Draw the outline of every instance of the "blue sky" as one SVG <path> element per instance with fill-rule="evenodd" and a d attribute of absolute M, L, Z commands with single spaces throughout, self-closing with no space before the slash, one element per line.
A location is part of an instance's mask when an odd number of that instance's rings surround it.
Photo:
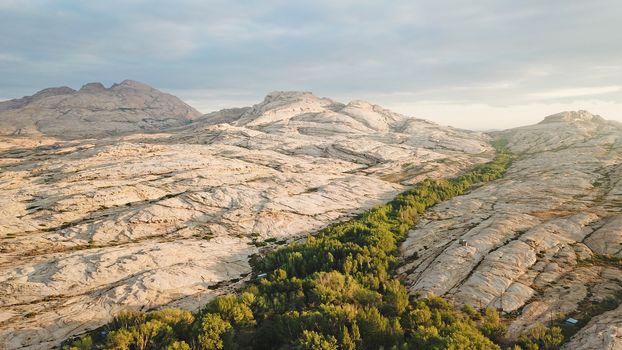
<path fill-rule="evenodd" d="M 153 0 L 63 1 L 0 0 L 0 100 L 29 95 L 45 87 L 66 85 L 76 88 L 87 82 L 100 81 L 107 85 L 126 79 L 139 80 L 180 97 L 203 112 L 256 103 L 272 90 L 305 90 L 346 102 L 353 99 L 365 99 L 403 113 L 461 127 L 479 129 L 508 127 L 538 121 L 545 115 L 564 110 L 586 109 L 610 119 L 622 119 L 622 1 L 501 1 L 368 1 L 362 0 L 272 1 Z"/>

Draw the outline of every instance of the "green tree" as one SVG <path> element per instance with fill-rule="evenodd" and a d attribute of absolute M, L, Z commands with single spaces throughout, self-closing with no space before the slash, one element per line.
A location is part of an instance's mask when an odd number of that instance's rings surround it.
<path fill-rule="evenodd" d="M 325 336 L 314 331 L 304 330 L 301 336 L 296 343 L 296 349 L 301 350 L 337 350 L 338 348 L 337 340 L 332 336 Z"/>
<path fill-rule="evenodd" d="M 160 349 L 167 345 L 171 340 L 173 335 L 173 331 L 171 327 L 163 322 L 156 319 L 153 319 L 137 326 L 133 328 L 136 342 L 135 343 L 138 350 L 154 349 L 155 350 Z"/>
<path fill-rule="evenodd" d="M 408 292 L 407 292 L 405 287 L 397 279 L 393 279 L 386 282 L 384 286 L 385 291 L 384 294 L 384 299 L 385 309 L 387 313 L 394 315 L 401 315 L 405 311 L 409 304 Z"/>
<path fill-rule="evenodd" d="M 234 326 L 247 327 L 255 324 L 253 313 L 249 306 L 240 299 L 234 295 L 224 295 L 216 298 L 213 302 L 208 305 L 207 309 L 209 312 L 218 314 L 225 320 L 229 322 Z"/>
<path fill-rule="evenodd" d="M 557 326 L 549 327 L 544 326 L 542 323 L 538 323 L 519 336 L 519 340 L 518 342 L 521 347 L 526 350 L 551 350 L 558 349 L 565 339 L 561 328 Z"/>
<path fill-rule="evenodd" d="M 506 325 L 502 323 L 499 313 L 496 309 L 492 308 L 487 308 L 484 316 L 482 322 L 481 329 L 484 334 L 488 337 L 492 339 L 497 341 L 501 340 L 507 329 Z"/>
<path fill-rule="evenodd" d="M 181 336 L 188 335 L 191 331 L 192 325 L 194 321 L 194 315 L 190 312 L 186 310 L 168 308 L 153 312 L 148 315 L 148 318 L 157 320 L 171 327 L 177 336 Z"/>
<path fill-rule="evenodd" d="M 474 321 L 482 319 L 481 318 L 481 314 L 472 306 L 468 304 L 466 304 L 462 306 L 461 311 Z"/>
<path fill-rule="evenodd" d="M 106 341 L 106 348 L 112 350 L 129 350 L 131 345 L 135 342 L 135 333 L 131 332 L 124 328 L 118 330 L 112 331 L 107 334 Z"/>
<path fill-rule="evenodd" d="M 343 326 L 342 328 L 342 332 L 340 345 L 340 349 L 343 350 L 355 350 L 356 348 L 356 344 L 355 342 L 350 335 L 350 331 L 349 333 L 347 326 Z"/>
<path fill-rule="evenodd" d="M 147 315 L 143 312 L 131 310 L 127 310 L 125 311 L 121 311 L 117 316 L 113 318 L 113 320 L 110 325 L 110 328 L 115 329 L 121 329 L 123 328 L 128 329 L 134 326 L 140 325 L 146 321 Z"/>
<path fill-rule="evenodd" d="M 357 318 L 357 322 L 360 327 L 363 343 L 367 349 L 376 349 L 381 347 L 388 348 L 399 343 L 401 338 L 403 335 L 403 331 L 397 319 L 390 319 L 382 315 L 378 309 L 373 307 L 369 307 L 360 311 Z"/>
<path fill-rule="evenodd" d="M 165 350 L 191 350 L 191 348 L 186 342 L 182 341 L 174 341 L 165 348 Z"/>
<path fill-rule="evenodd" d="M 92 349 L 93 345 L 92 337 L 87 335 L 88 336 L 86 336 L 71 343 L 70 345 L 66 345 L 61 348 L 64 350 L 88 350 Z"/>
<path fill-rule="evenodd" d="M 202 317 L 198 331 L 198 344 L 202 350 L 218 350 L 231 348 L 233 341 L 233 326 L 227 321 L 223 320 L 220 315 L 212 313 L 207 313 Z"/>

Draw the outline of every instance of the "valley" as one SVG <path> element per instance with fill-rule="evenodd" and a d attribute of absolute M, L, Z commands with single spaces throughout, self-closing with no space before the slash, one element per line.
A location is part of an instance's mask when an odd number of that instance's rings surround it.
<path fill-rule="evenodd" d="M 0 339 L 12 348 L 46 348 L 69 336 L 103 325 L 117 313 L 127 308 L 150 309 L 165 305 L 195 309 L 229 288 L 218 288 L 241 279 L 251 271 L 249 260 L 267 240 L 290 241 L 385 201 L 424 178 L 455 174 L 492 158 L 494 153 L 484 134 L 439 126 L 422 120 L 404 117 L 367 103 L 357 102 L 344 105 L 306 93 L 276 92 L 254 107 L 214 113 L 187 125 L 156 133 L 138 133 L 94 139 L 59 139 L 36 132 L 36 140 L 23 135 L 3 137 L 2 178 L 2 199 L 0 279 Z M 136 90 L 133 99 L 141 99 L 142 89 Z"/>
<path fill-rule="evenodd" d="M 435 207 L 409 236 L 402 246 L 402 255 L 406 258 L 416 255 L 418 259 L 404 265 L 399 271 L 407 277 L 410 292 L 429 293 L 445 296 L 461 304 L 500 308 L 511 315 L 509 333 L 514 337 L 537 322 L 562 321 L 569 317 L 583 318 L 583 307 L 613 300 L 620 305 L 622 286 L 622 270 L 620 264 L 599 262 L 594 256 L 620 257 L 622 246 L 622 227 L 620 223 L 622 212 L 622 127 L 585 112 L 570 112 L 548 117 L 539 124 L 500 132 L 496 135 L 507 140 L 507 146 L 518 156 L 504 178 Z M 566 345 L 568 349 L 614 348 L 620 345 L 619 329 L 621 310 L 617 309 L 596 317 Z"/>
<path fill-rule="evenodd" d="M 513 340 L 535 324 L 575 317 L 584 323 L 566 345 L 566 349 L 596 349 L 621 346 L 622 234 L 622 125 L 584 112 L 566 112 L 547 117 L 539 124 L 486 134 L 441 126 L 419 119 L 403 116 L 361 100 L 344 104 L 304 92 L 273 92 L 257 105 L 201 115 L 190 107 L 143 84 L 127 81 L 108 89 L 92 83 L 77 91 L 58 90 L 0 105 L 0 125 L 9 125 L 0 140 L 0 341 L 11 349 L 48 349 L 64 339 L 104 325 L 121 310 L 151 310 L 166 306 L 196 310 L 220 294 L 235 292 L 252 278 L 251 260 L 256 254 L 293 243 L 334 223 L 342 222 L 385 202 L 424 180 L 456 177 L 495 158 L 493 140 L 503 140 L 515 158 L 504 177 L 478 185 L 466 193 L 431 207 L 402 238 L 397 275 L 410 295 L 440 295 L 456 305 L 499 308 L 508 320 L 508 337 Z M 43 125 L 62 117 L 41 112 L 62 107 L 69 110 L 61 130 Z M 83 106 L 91 100 L 106 106 L 104 115 L 89 118 Z M 109 128 L 107 116 L 128 113 L 122 127 Z M 17 130 L 10 126 L 16 115 L 29 115 Z M 586 312 L 587 305 L 609 305 Z M 144 124 L 159 115 L 164 122 Z"/>

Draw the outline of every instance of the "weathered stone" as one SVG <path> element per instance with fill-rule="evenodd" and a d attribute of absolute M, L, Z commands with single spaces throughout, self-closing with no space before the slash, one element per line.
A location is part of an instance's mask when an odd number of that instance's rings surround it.
<path fill-rule="evenodd" d="M 564 350 L 599 350 L 606 349 L 617 350 L 622 349 L 622 305 L 614 310 L 606 312 L 592 319 L 587 325 L 571 338 L 572 339 L 561 348 Z"/>
<path fill-rule="evenodd" d="M 104 324 L 118 311 L 127 308 L 155 308 L 165 305 L 180 306 L 195 309 L 217 294 L 229 291 L 250 271 L 249 256 L 258 252 L 258 244 L 269 238 L 291 241 L 389 199 L 412 183 L 426 177 L 452 176 L 494 156 L 484 134 L 462 131 L 399 115 L 367 103 L 356 102 L 345 105 L 307 93 L 275 92 L 254 107 L 216 112 L 198 119 L 190 124 L 152 134 L 134 134 L 97 140 L 60 141 L 44 137 L 40 146 L 33 137 L 8 137 L 1 139 L 0 208 L 0 342 L 12 348 L 46 349 L 72 335 Z M 131 100 L 145 89 L 123 84 L 110 88 Z M 99 86 L 86 85 L 83 90 L 102 90 Z"/>
<path fill-rule="evenodd" d="M 563 113 L 548 117 L 540 124 L 498 132 L 496 136 L 505 139 L 518 158 L 510 167 L 505 177 L 433 208 L 410 234 L 400 250 L 408 263 L 398 271 L 405 276 L 411 293 L 435 293 L 478 307 L 502 307 L 505 312 L 515 311 L 519 314 L 510 326 L 510 337 L 539 322 L 548 322 L 562 313 L 573 314 L 582 302 L 614 295 L 622 273 L 622 269 L 613 266 L 605 269 L 590 263 L 593 253 L 619 256 L 621 235 L 620 174 L 622 170 L 622 125 L 582 111 Z M 467 247 L 459 244 L 460 239 L 467 242 Z"/>

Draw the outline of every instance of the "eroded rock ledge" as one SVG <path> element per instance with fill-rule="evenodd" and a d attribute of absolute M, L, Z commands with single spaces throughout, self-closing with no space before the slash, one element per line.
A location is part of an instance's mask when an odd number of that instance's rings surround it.
<path fill-rule="evenodd" d="M 546 322 L 561 315 L 572 315 L 584 303 L 595 303 L 622 291 L 622 269 L 592 262 L 593 254 L 603 254 L 616 257 L 622 257 L 622 125 L 582 112 L 567 112 L 546 118 L 544 123 L 505 131 L 495 135 L 507 139 L 509 147 L 520 157 L 511 167 L 505 177 L 434 208 L 410 235 L 400 250 L 408 263 L 399 271 L 405 276 L 411 292 L 432 293 L 478 307 L 499 307 L 512 316 L 510 335 L 515 335 L 538 322 Z M 611 344 L 622 345 L 620 338 L 622 314 L 619 308 L 597 318 L 571 340 L 569 349 L 592 349 L 589 339 L 603 332 L 617 335 L 610 339 Z"/>

